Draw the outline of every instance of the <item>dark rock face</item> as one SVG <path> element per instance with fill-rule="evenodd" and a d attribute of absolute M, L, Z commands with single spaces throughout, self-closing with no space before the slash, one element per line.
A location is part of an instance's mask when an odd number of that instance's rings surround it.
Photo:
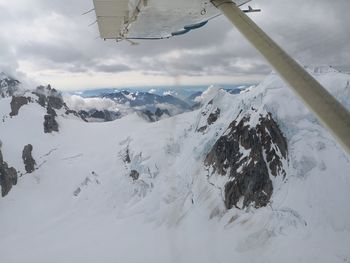
<path fill-rule="evenodd" d="M 142 116 L 147 120 L 151 122 L 155 122 L 154 115 L 151 111 L 147 110 L 143 110 L 141 116 Z"/>
<path fill-rule="evenodd" d="M 55 110 L 49 105 L 47 107 L 47 114 L 53 116 L 53 117 L 57 117 L 57 114 Z"/>
<path fill-rule="evenodd" d="M 66 108 L 65 114 L 68 115 L 72 114 L 73 115 L 77 117 L 82 119 L 83 121 L 88 122 L 86 118 L 85 111 L 78 112 L 74 110 L 72 110 L 68 108 Z"/>
<path fill-rule="evenodd" d="M 139 174 L 136 170 L 132 170 L 130 174 L 130 176 L 134 181 L 138 180 L 140 175 Z"/>
<path fill-rule="evenodd" d="M 218 108 L 214 106 L 214 103 L 212 99 L 211 101 L 209 101 L 205 108 L 201 113 L 201 118 L 202 120 L 196 130 L 199 132 L 204 133 L 210 125 L 214 124 L 219 118 L 221 113 L 221 110 Z"/>
<path fill-rule="evenodd" d="M 197 133 L 198 132 L 204 133 L 208 127 L 206 124 L 205 126 L 203 126 L 197 129 Z"/>
<path fill-rule="evenodd" d="M 40 87 L 37 88 L 35 92 L 33 92 L 36 96 L 37 94 L 38 99 L 37 101 L 39 105 L 43 106 L 41 107 L 46 107 L 46 105 L 47 99 L 45 94 L 38 91 L 40 91 L 44 88 L 40 86 Z"/>
<path fill-rule="evenodd" d="M 260 123 L 257 127 L 258 132 L 260 135 L 263 146 L 265 150 L 266 157 L 266 161 L 269 163 L 269 167 L 271 172 L 273 176 L 277 176 L 280 174 L 285 176 L 286 174 L 283 168 L 283 165 L 281 161 L 281 156 L 284 160 L 288 158 L 288 147 L 286 139 L 276 123 L 273 119 L 271 114 L 269 114 L 265 117 L 260 117 Z"/>
<path fill-rule="evenodd" d="M 95 118 L 104 119 L 108 116 L 106 116 L 104 111 L 96 111 L 92 113 L 91 116 L 91 117 Z"/>
<path fill-rule="evenodd" d="M 163 116 L 164 115 L 170 116 L 170 114 L 168 110 L 166 109 L 163 110 L 159 108 L 157 108 L 154 114 L 156 116 L 159 118 Z"/>
<path fill-rule="evenodd" d="M 33 94 L 35 94 L 38 98 L 37 102 L 43 107 L 49 106 L 50 107 L 54 109 L 58 110 L 65 106 L 62 95 L 55 89 L 51 88 L 50 84 L 46 87 L 42 86 L 37 87 Z"/>
<path fill-rule="evenodd" d="M 55 110 L 59 110 L 63 108 L 66 108 L 66 114 L 69 109 L 68 109 L 63 100 L 62 94 L 55 89 L 53 89 L 49 84 L 47 87 L 41 86 L 37 87 L 33 94 L 37 96 L 38 97 L 37 102 L 41 106 L 46 108 L 47 112 L 47 113 L 44 117 L 44 132 L 47 133 L 58 132 L 59 128 L 58 124 L 56 120 L 57 114 Z"/>
<path fill-rule="evenodd" d="M 220 115 L 221 111 L 219 108 L 216 108 L 216 110 L 214 112 L 210 113 L 207 120 L 209 126 L 210 125 L 211 125 L 217 121 Z"/>
<path fill-rule="evenodd" d="M 17 116 L 20 108 L 25 105 L 32 101 L 30 97 L 16 96 L 13 96 L 10 104 L 11 108 L 11 111 L 10 116 Z"/>
<path fill-rule="evenodd" d="M 35 168 L 36 162 L 32 156 L 33 146 L 30 144 L 29 144 L 25 146 L 22 153 L 22 157 L 25 167 L 25 169 L 27 173 L 31 173 L 34 172 Z"/>
<path fill-rule="evenodd" d="M 170 117 L 171 115 L 167 109 L 161 110 L 163 109 L 157 108 L 156 109 L 154 112 L 154 113 L 149 110 L 145 110 L 140 113 L 142 117 L 148 121 L 153 122 L 159 121 L 163 116 L 165 116 Z"/>
<path fill-rule="evenodd" d="M 124 163 L 129 164 L 131 163 L 131 161 L 129 147 L 127 147 L 125 151 L 125 153 L 123 157 L 123 159 Z"/>
<path fill-rule="evenodd" d="M 230 179 L 225 186 L 225 204 L 228 210 L 234 207 L 243 208 L 252 205 L 257 208 L 266 206 L 269 202 L 273 192 L 273 187 L 269 172 L 270 170 L 272 176 L 286 176 L 282 160 L 287 160 L 288 149 L 286 140 L 278 126 L 270 114 L 264 116 L 260 115 L 258 124 L 252 127 L 250 123 L 251 115 L 247 114 L 241 118 L 232 122 L 225 133 L 216 143 L 205 159 L 205 165 L 212 168 L 212 173 L 216 173 L 220 175 L 228 175 Z M 237 207 L 242 200 L 241 207 Z"/>
<path fill-rule="evenodd" d="M 51 115 L 45 115 L 44 118 L 44 132 L 47 133 L 57 132 L 59 131 L 58 124 L 55 118 L 55 116 Z"/>
<path fill-rule="evenodd" d="M 80 116 L 85 119 L 89 117 L 89 112 L 84 110 L 80 110 L 79 112 L 75 112 L 79 115 L 77 116 Z M 66 114 L 72 114 L 73 112 L 73 115 L 75 111 L 73 110 L 70 110 L 66 111 Z"/>
<path fill-rule="evenodd" d="M 60 109 L 64 106 L 63 98 L 62 98 L 61 94 L 60 94 L 54 89 L 52 89 L 51 92 L 51 94 L 55 94 L 56 95 L 52 95 L 48 96 L 48 105 L 55 109 L 59 110 Z"/>
<path fill-rule="evenodd" d="M 12 186 L 17 184 L 17 170 L 12 167 L 8 167 L 8 163 L 4 162 L 1 150 L 0 148 L 0 179 L 1 191 L 2 197 L 5 197 L 10 191 L 12 187 Z"/>
<path fill-rule="evenodd" d="M 82 110 L 77 113 L 83 120 L 88 121 L 95 121 L 90 119 L 96 119 L 99 121 L 104 122 L 108 122 L 113 121 L 117 119 L 121 118 L 121 116 L 120 112 L 116 111 L 102 110 L 102 111 L 94 109 L 88 111 Z"/>
<path fill-rule="evenodd" d="M 90 117 L 95 118 L 101 119 L 107 122 L 113 121 L 119 118 L 120 116 L 121 115 L 117 112 L 112 112 L 107 110 L 99 111 L 95 110 L 97 111 L 91 112 Z"/>
<path fill-rule="evenodd" d="M 47 110 L 47 114 L 44 117 L 44 132 L 46 133 L 59 132 L 59 126 L 56 120 L 57 114 L 56 110 L 61 110 L 61 109 L 65 110 L 65 114 L 67 115 L 71 114 L 77 117 L 82 119 L 83 121 L 88 122 L 83 115 L 73 110 L 70 110 L 64 102 L 61 93 L 49 85 L 47 87 L 41 86 L 37 87 L 33 94 L 37 96 L 36 102 Z"/>

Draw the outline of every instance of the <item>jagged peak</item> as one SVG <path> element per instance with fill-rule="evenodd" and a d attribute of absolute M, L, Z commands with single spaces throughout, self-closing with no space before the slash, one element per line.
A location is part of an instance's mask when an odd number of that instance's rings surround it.
<path fill-rule="evenodd" d="M 286 177 L 285 167 L 288 156 L 288 148 L 286 139 L 282 132 L 270 113 L 262 114 L 253 109 L 248 112 L 241 111 L 236 118 L 231 123 L 224 134 L 220 137 L 206 157 L 205 164 L 208 168 L 209 173 L 209 177 L 217 175 L 222 176 L 228 176 L 228 180 L 222 188 L 224 188 L 225 204 L 228 209 L 233 207 L 244 208 L 252 205 L 257 208 L 266 206 L 269 202 L 273 192 L 273 185 L 272 178 L 279 176 Z"/>
<path fill-rule="evenodd" d="M 221 87 L 213 85 L 209 86 L 207 90 L 206 90 L 199 96 L 195 98 L 195 102 L 199 103 L 202 105 L 204 105 L 208 103 L 216 97 L 219 96 L 220 92 L 224 92 L 224 91 Z"/>

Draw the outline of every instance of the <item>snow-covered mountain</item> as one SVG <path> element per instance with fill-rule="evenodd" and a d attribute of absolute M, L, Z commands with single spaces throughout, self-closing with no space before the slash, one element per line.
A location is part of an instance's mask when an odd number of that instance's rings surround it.
<path fill-rule="evenodd" d="M 192 94 L 184 99 L 191 107 L 193 110 L 193 108 L 197 108 L 199 106 L 197 100 L 195 100 L 203 94 L 203 91 L 199 91 L 192 93 Z M 244 91 L 247 87 L 245 86 L 240 86 L 242 87 L 230 88 L 231 89 L 225 88 L 221 88 L 224 90 L 228 93 L 233 94 L 239 94 Z"/>
<path fill-rule="evenodd" d="M 120 91 L 115 91 L 96 96 L 86 97 L 82 97 L 77 95 L 69 96 L 65 98 L 69 107 L 75 110 L 85 117 L 87 121 L 112 121 L 136 112 L 145 119 L 152 122 L 189 111 L 191 110 L 191 106 L 186 102 L 169 94 L 161 95 L 154 94 L 147 92 L 136 91 L 138 92 L 132 92 L 125 90 Z"/>
<path fill-rule="evenodd" d="M 59 94 L 47 87 L 33 93 L 27 92 L 18 97 L 7 97 L 0 100 L 0 138 L 2 142 L 0 158 L 0 176 L 4 198 L 0 199 L 0 246 L 1 262 L 139 262 L 350 262 L 350 209 L 346 201 L 350 199 L 350 159 L 327 132 L 276 75 L 272 74 L 256 87 L 252 87 L 237 95 L 212 87 L 196 98 L 198 109 L 151 123 L 137 112 L 111 122 L 90 123 L 63 102 Z M 350 109 L 350 76 L 332 70 L 317 72 L 316 77 Z"/>
<path fill-rule="evenodd" d="M 126 90 L 122 90 L 117 92 L 105 94 L 100 97 L 114 99 L 118 104 L 124 104 L 128 103 L 132 107 L 142 106 L 146 105 L 167 104 L 173 105 L 175 106 L 179 106 L 183 108 L 189 108 L 189 106 L 183 101 L 169 94 L 162 96 L 154 94 L 147 92 L 130 92 Z"/>
<path fill-rule="evenodd" d="M 176 97 L 169 94 L 159 95 L 147 92 L 135 91 L 137 92 L 132 92 L 125 90 L 117 91 L 111 93 L 107 93 L 100 96 L 101 98 L 113 100 L 117 105 L 121 105 L 129 107 L 135 110 L 144 115 L 152 121 L 157 120 L 164 114 L 168 116 L 173 116 L 190 110 L 190 105 L 184 101 Z"/>
<path fill-rule="evenodd" d="M 0 98 L 11 96 L 15 93 L 15 91 L 19 89 L 20 82 L 17 80 L 13 78 L 2 72 L 0 72 Z"/>

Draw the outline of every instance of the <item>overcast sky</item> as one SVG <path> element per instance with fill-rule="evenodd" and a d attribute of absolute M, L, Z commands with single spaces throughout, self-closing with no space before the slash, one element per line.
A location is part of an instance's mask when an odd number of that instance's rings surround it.
<path fill-rule="evenodd" d="M 96 25 L 89 27 L 90 23 L 95 21 L 94 13 L 84 16 L 79 15 L 93 7 L 92 0 L 0 0 L 0 71 L 21 73 L 41 84 L 50 83 L 59 89 L 79 89 L 101 87 L 107 87 L 173 85 L 194 85 L 255 83 L 259 81 L 272 70 L 261 57 L 223 17 L 217 18 L 203 28 L 180 37 L 162 41 L 140 42 L 139 46 L 131 46 L 128 42 L 117 43 L 98 39 L 98 30 Z M 303 64 L 350 65 L 350 0 L 256 0 L 251 3 L 252 7 L 261 8 L 264 12 L 250 15 L 254 20 L 291 54 Z"/>

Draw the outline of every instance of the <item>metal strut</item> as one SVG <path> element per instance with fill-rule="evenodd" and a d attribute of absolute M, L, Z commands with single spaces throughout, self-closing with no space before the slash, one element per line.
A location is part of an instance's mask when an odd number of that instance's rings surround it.
<path fill-rule="evenodd" d="M 212 4 L 218 8 L 247 39 L 265 58 L 288 84 L 307 106 L 317 117 L 323 125 L 327 127 L 332 134 L 350 155 L 350 112 L 337 100 L 313 77 L 278 45 L 240 9 L 235 3 L 230 0 L 211 0 Z"/>

